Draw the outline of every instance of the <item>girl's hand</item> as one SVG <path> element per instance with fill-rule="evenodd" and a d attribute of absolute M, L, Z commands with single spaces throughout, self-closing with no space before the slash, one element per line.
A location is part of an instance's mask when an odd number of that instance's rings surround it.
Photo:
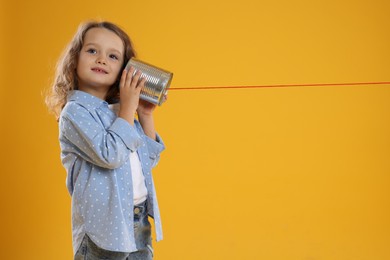
<path fill-rule="evenodd" d="M 151 116 L 156 107 L 156 105 L 141 99 L 140 98 L 139 103 L 137 110 L 137 114 L 140 116 Z"/>
<path fill-rule="evenodd" d="M 137 110 L 139 122 L 140 122 L 145 134 L 151 138 L 151 139 L 156 140 L 156 134 L 154 125 L 153 112 L 156 107 L 157 106 L 153 104 L 143 100 L 139 100 L 139 105 Z M 163 102 L 165 102 L 168 96 L 164 95 L 163 100 Z"/>
<path fill-rule="evenodd" d="M 145 83 L 145 79 L 140 79 L 141 73 L 139 70 L 133 77 L 134 70 L 135 70 L 132 66 L 128 71 L 124 70 L 122 74 L 119 86 L 120 88 L 120 110 L 118 116 L 126 120 L 132 125 L 134 121 L 134 115 L 138 107 L 139 103 L 139 99 L 140 93 Z"/>
<path fill-rule="evenodd" d="M 140 101 L 139 99 L 139 104 L 137 110 L 138 115 L 141 116 L 151 116 L 156 107 L 156 105 L 141 99 Z M 163 97 L 163 101 L 164 103 L 167 99 L 167 95 L 164 95 Z"/>

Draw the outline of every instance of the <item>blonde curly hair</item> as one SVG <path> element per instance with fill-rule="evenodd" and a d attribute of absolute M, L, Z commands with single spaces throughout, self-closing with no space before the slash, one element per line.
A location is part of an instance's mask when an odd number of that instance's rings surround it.
<path fill-rule="evenodd" d="M 84 42 L 84 38 L 87 31 L 93 28 L 104 28 L 113 32 L 121 38 L 123 42 L 125 50 L 124 61 L 121 68 L 123 69 L 129 60 L 133 57 L 135 57 L 135 52 L 131 41 L 128 35 L 118 26 L 110 22 L 104 21 L 100 22 L 94 21 L 90 21 L 81 24 L 73 38 L 64 51 L 57 63 L 54 81 L 49 92 L 46 96 L 45 100 L 50 112 L 54 114 L 58 120 L 61 112 L 67 101 L 67 98 L 70 92 L 78 89 L 76 69 L 78 62 L 78 58 Z M 109 90 L 107 94 L 106 101 L 112 103 L 119 98 L 119 74 L 118 79 Z"/>

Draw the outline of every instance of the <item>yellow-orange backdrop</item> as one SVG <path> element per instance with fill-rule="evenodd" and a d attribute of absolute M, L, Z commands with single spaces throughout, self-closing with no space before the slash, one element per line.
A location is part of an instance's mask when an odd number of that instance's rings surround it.
<path fill-rule="evenodd" d="M 157 260 L 189 259 L 346 260 L 390 260 L 389 244 L 390 240 L 390 121 L 390 85 L 351 87 L 306 87 L 233 90 L 170 91 L 169 101 L 156 111 L 158 129 L 165 140 L 167 149 L 154 173 L 162 211 L 165 239 L 155 245 Z M 175 72 L 172 87 L 390 81 L 390 2 L 383 0 L 277 0 L 273 1 L 259 0 L 227 1 L 217 0 L 179 1 L 172 0 L 158 1 L 89 1 L 7 1 L 1 0 L 1 104 L 2 168 L 1 195 L 2 214 L 1 259 L 71 259 L 70 199 L 65 187 L 65 172 L 60 163 L 56 121 L 46 111 L 41 93 L 50 83 L 57 58 L 81 22 L 89 18 L 109 20 L 121 25 L 132 37 L 140 58 Z"/>

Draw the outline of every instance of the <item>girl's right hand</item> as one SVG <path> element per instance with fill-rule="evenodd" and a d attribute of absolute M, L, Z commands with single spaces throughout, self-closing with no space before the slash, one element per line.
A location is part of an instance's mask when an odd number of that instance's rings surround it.
<path fill-rule="evenodd" d="M 139 99 L 140 93 L 144 85 L 146 80 L 144 78 L 140 79 L 141 72 L 139 71 L 133 76 L 135 70 L 132 66 L 128 71 L 124 70 L 122 74 L 119 86 L 120 88 L 120 108 L 118 116 L 126 120 L 133 125 L 134 119 L 134 115 L 137 109 L 139 103 Z"/>

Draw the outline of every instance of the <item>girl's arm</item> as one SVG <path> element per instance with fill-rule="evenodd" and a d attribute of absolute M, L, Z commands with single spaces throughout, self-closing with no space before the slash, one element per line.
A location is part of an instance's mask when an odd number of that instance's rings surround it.
<path fill-rule="evenodd" d="M 62 149 L 64 153 L 73 153 L 77 154 L 86 160 L 100 167 L 112 169 L 119 167 L 128 160 L 130 151 L 135 151 L 142 143 L 142 138 L 138 133 L 135 127 L 131 125 L 125 120 L 119 117 L 115 119 L 111 126 L 106 129 L 102 126 L 98 119 L 95 119 L 93 115 L 83 106 L 75 102 L 72 102 L 67 104 L 62 113 L 60 120 L 60 136 Z"/>
<path fill-rule="evenodd" d="M 156 132 L 154 122 L 153 113 L 156 107 L 157 106 L 144 100 L 140 100 L 137 110 L 139 122 L 146 137 L 144 138 L 149 152 L 150 165 L 152 167 L 156 166 L 158 162 L 160 157 L 160 153 L 165 149 L 165 145 L 160 137 Z"/>
<path fill-rule="evenodd" d="M 151 139 L 156 140 L 156 134 L 153 115 L 153 112 L 156 106 L 156 105 L 153 104 L 140 99 L 138 109 L 137 107 L 138 118 L 141 125 L 145 134 L 146 135 L 151 138 Z"/>
<path fill-rule="evenodd" d="M 127 72 L 126 68 L 122 73 L 119 86 L 120 88 L 120 109 L 118 115 L 121 118 L 127 121 L 129 124 L 134 125 L 134 116 L 138 106 L 139 106 L 139 99 L 140 93 L 143 87 L 146 80 L 144 78 L 140 80 L 141 72 L 139 71 L 133 76 L 134 71 L 134 67 L 130 67 L 130 68 Z"/>

